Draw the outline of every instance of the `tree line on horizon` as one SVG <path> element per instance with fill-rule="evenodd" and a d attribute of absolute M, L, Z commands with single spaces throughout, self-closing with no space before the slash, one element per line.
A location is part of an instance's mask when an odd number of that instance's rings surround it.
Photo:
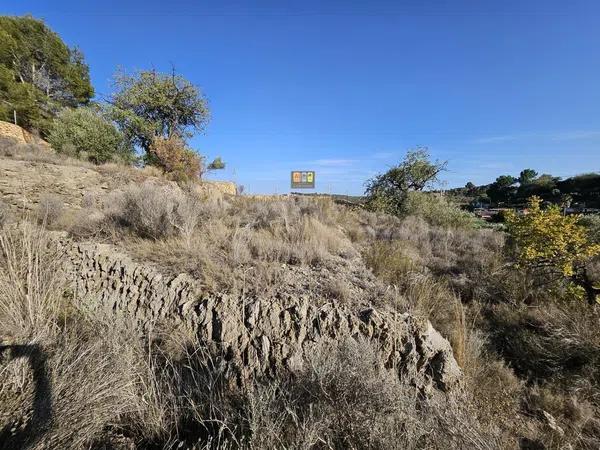
<path fill-rule="evenodd" d="M 210 163 L 189 145 L 189 139 L 205 129 L 211 117 L 207 99 L 199 88 L 173 70 L 169 73 L 160 73 L 153 69 L 133 73 L 117 72 L 114 78 L 114 90 L 105 101 L 95 101 L 88 66 L 81 51 L 75 47 L 69 47 L 43 21 L 30 16 L 0 16 L 0 100 L 0 120 L 15 123 L 47 140 L 57 152 L 99 164 L 113 161 L 128 164 L 141 164 L 157 166 L 176 180 L 198 179 L 205 171 L 225 168 L 220 157 Z"/>
<path fill-rule="evenodd" d="M 501 206 L 521 206 L 526 204 L 529 198 L 536 196 L 546 203 L 559 205 L 564 208 L 575 206 L 582 208 L 600 208 L 600 173 L 589 172 L 563 179 L 560 177 L 549 174 L 539 174 L 535 170 L 528 168 L 521 171 L 518 176 L 506 174 L 498 176 L 495 181 L 489 184 L 476 186 L 473 182 L 469 182 L 463 187 L 448 190 L 449 194 L 463 199 L 471 208 Z"/>

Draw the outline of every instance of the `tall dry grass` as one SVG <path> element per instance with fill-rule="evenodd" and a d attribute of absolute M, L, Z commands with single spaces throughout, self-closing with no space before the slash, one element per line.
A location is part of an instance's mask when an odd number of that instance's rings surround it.
<path fill-rule="evenodd" d="M 0 229 L 1 229 L 6 225 L 8 224 L 11 219 L 11 213 L 7 204 L 0 200 Z"/>
<path fill-rule="evenodd" d="M 42 227 L 24 221 L 17 226 L 0 230 L 0 363 L 0 448 L 87 448 L 91 442 L 103 436 L 107 427 L 127 417 L 133 420 L 150 407 L 141 390 L 139 373 L 144 373 L 146 378 L 152 378 L 152 373 L 144 369 L 144 353 L 141 343 L 129 325 L 95 321 L 83 314 L 70 294 L 62 273 L 64 252 Z"/>
<path fill-rule="evenodd" d="M 10 324 L 10 345 L 30 350 L 6 350 L 8 356 L 0 361 L 0 377 L 4 390 L 0 399 L 0 414 L 3 437 L 9 448 L 27 445 L 33 448 L 103 448 L 118 437 L 129 446 L 169 448 L 194 445 L 200 448 L 429 448 L 434 445 L 440 448 L 499 448 L 499 433 L 483 428 L 475 415 L 470 415 L 471 400 L 459 392 L 457 398 L 424 400 L 412 387 L 381 366 L 375 346 L 361 342 L 350 341 L 316 349 L 306 366 L 291 377 L 257 380 L 244 390 L 233 389 L 222 372 L 221 355 L 211 355 L 188 332 L 170 330 L 140 339 L 129 324 L 97 316 L 89 316 L 79 308 L 60 275 L 61 259 L 60 250 L 45 231 L 32 224 L 24 224 L 19 228 L 2 231 L 1 293 L 9 293 L 2 304 L 3 322 Z M 26 413 L 29 404 L 37 411 L 31 420 Z M 291 231 L 298 224 L 287 223 Z M 267 223 L 261 229 L 268 229 L 273 225 Z"/>
<path fill-rule="evenodd" d="M 18 227 L 0 231 L 0 261 L 2 269 L 0 271 L 0 320 L 3 325 L 3 334 L 18 339 L 25 339 L 37 341 L 55 336 L 60 325 L 60 317 L 66 309 L 64 280 L 61 276 L 61 250 L 48 236 L 44 230 L 28 222 L 22 222 Z"/>

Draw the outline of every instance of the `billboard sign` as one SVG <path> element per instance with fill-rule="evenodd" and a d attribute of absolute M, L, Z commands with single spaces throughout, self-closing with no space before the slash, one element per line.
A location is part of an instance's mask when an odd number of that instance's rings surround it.
<path fill-rule="evenodd" d="M 315 171 L 291 171 L 291 189 L 315 189 Z"/>

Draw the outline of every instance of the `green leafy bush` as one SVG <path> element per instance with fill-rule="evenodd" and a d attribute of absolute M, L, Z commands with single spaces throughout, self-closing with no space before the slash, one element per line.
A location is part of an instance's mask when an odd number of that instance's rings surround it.
<path fill-rule="evenodd" d="M 592 242 L 600 244 L 600 214 L 593 214 L 595 215 L 583 216 L 580 220 L 580 224 L 587 228 L 588 232 L 588 237 Z"/>
<path fill-rule="evenodd" d="M 54 122 L 47 140 L 57 152 L 66 154 L 83 159 L 87 159 L 97 164 L 118 160 L 132 161 L 133 155 L 133 149 L 126 141 L 120 131 L 97 110 L 89 106 L 76 109 L 66 109 L 61 112 Z"/>
<path fill-rule="evenodd" d="M 412 191 L 414 192 L 409 192 L 403 205 L 401 211 L 403 216 L 416 216 L 421 217 L 431 225 L 443 227 L 456 228 L 467 228 L 476 226 L 477 220 L 475 216 L 468 212 L 462 209 L 457 205 L 449 201 L 446 197 L 433 193 Z"/>

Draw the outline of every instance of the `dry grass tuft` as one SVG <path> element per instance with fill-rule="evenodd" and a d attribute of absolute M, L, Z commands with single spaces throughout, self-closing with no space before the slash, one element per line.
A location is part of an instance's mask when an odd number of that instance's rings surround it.
<path fill-rule="evenodd" d="M 1 229 L 6 225 L 8 224 L 11 219 L 11 213 L 8 206 L 3 202 L 0 199 L 0 229 Z"/>
<path fill-rule="evenodd" d="M 120 340 L 114 330 L 101 329 L 87 321 L 69 300 L 61 273 L 62 254 L 56 243 L 50 239 L 44 229 L 23 221 L 19 227 L 4 230 L 0 234 L 0 321 L 3 325 L 0 334 L 0 383 L 3 387 L 0 397 L 0 412 L 2 441 L 7 448 L 49 448 L 84 448 L 87 442 L 103 432 L 106 426 L 129 408 L 134 379 L 131 375 L 131 362 L 128 358 L 129 339 Z"/>
<path fill-rule="evenodd" d="M 64 203 L 59 196 L 46 194 L 40 197 L 36 212 L 37 219 L 40 223 L 50 227 L 56 224 L 60 220 L 64 213 Z"/>
<path fill-rule="evenodd" d="M 5 141 L 0 142 L 0 156 L 8 157 L 19 160 L 59 165 L 74 166 L 88 168 L 94 168 L 93 164 L 83 160 L 71 157 L 67 155 L 57 153 L 44 146 L 32 143 L 28 144 L 10 144 Z"/>

